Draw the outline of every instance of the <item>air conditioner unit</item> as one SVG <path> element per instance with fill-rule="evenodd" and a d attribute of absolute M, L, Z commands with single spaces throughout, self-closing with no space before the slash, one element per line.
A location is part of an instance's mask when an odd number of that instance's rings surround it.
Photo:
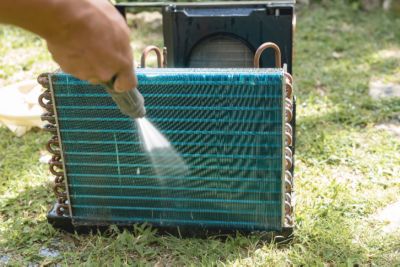
<path fill-rule="evenodd" d="M 276 41 L 281 48 L 283 61 L 290 71 L 292 60 L 292 32 L 293 4 L 289 1 L 269 1 L 265 3 L 207 4 L 162 4 L 164 19 L 164 36 L 168 54 L 169 68 L 151 69 L 137 69 L 139 88 L 146 100 L 149 121 L 155 124 L 180 156 L 185 167 L 185 173 L 175 174 L 165 158 L 157 162 L 159 169 L 168 171 L 159 173 L 154 167 L 154 162 L 143 150 L 143 142 L 138 133 L 138 126 L 120 112 L 103 86 L 90 84 L 63 73 L 42 74 L 38 80 L 46 89 L 38 101 L 49 111 L 42 118 L 50 123 L 44 129 L 54 134 L 47 147 L 54 155 L 50 163 L 50 171 L 56 176 L 54 190 L 58 201 L 48 215 L 48 219 L 54 226 L 68 230 L 111 225 L 126 226 L 146 222 L 160 228 L 171 229 L 179 228 L 180 232 L 219 231 L 263 231 L 290 232 L 293 227 L 293 209 L 292 202 L 294 135 L 294 101 L 291 75 L 282 68 L 253 68 L 254 60 L 261 67 L 274 66 L 274 50 L 266 50 L 265 55 L 255 51 L 265 41 Z M 211 58 L 204 52 L 212 48 L 215 53 Z M 223 54 L 227 51 L 233 56 L 228 58 Z M 248 37 L 257 32 L 257 37 Z M 248 36 L 244 33 L 248 26 Z M 128 4 L 119 7 L 132 6 Z"/>
<path fill-rule="evenodd" d="M 221 68 L 225 67 L 238 68 L 253 66 L 253 57 L 258 47 L 266 42 L 273 42 L 281 48 L 282 62 L 287 65 L 288 72 L 292 75 L 293 47 L 293 41 L 296 19 L 294 12 L 295 0 L 272 0 L 270 1 L 246 1 L 224 2 L 168 3 L 157 2 L 149 3 L 121 3 L 116 6 L 124 16 L 129 9 L 146 7 L 161 8 L 163 16 L 163 25 L 164 43 L 168 53 L 167 59 L 168 67 L 186 68 L 191 67 L 217 67 Z M 274 67 L 273 51 L 268 51 L 261 57 L 261 67 Z"/>

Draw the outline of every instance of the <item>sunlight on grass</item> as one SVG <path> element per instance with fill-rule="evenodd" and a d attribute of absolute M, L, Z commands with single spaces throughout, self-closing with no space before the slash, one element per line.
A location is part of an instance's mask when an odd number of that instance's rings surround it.
<path fill-rule="evenodd" d="M 25 31 L 9 26 L 0 26 L 0 86 L 28 79 L 34 79 L 42 72 L 54 71 L 57 65 L 51 61 L 51 55 L 47 52 L 45 42 L 38 37 Z"/>

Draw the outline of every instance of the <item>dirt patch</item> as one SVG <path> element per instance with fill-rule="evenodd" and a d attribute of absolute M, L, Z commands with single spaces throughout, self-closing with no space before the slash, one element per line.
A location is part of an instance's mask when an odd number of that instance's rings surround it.
<path fill-rule="evenodd" d="M 398 138 L 400 139 L 400 120 L 394 120 L 389 122 L 380 124 L 376 126 L 377 129 L 384 130 L 389 132 L 393 134 Z"/>
<path fill-rule="evenodd" d="M 388 83 L 378 80 L 374 80 L 370 82 L 369 91 L 370 96 L 375 99 L 386 98 L 396 97 L 400 97 L 400 84 L 392 83 Z"/>
<path fill-rule="evenodd" d="M 394 49 L 387 49 L 381 50 L 377 53 L 378 57 L 382 58 L 383 59 L 400 59 L 400 49 L 396 49 L 398 48 Z"/>
<path fill-rule="evenodd" d="M 332 177 L 334 177 L 337 182 L 347 186 L 354 190 L 358 187 L 358 185 L 363 183 L 365 181 L 365 177 L 360 173 L 357 173 L 353 170 L 347 168 L 341 167 L 343 168 L 338 168 L 332 171 Z"/>
<path fill-rule="evenodd" d="M 383 209 L 377 212 L 374 216 L 375 219 L 383 223 L 385 223 L 385 225 L 382 230 L 386 233 L 390 233 L 400 229 L 400 201 L 395 202 L 389 205 Z"/>

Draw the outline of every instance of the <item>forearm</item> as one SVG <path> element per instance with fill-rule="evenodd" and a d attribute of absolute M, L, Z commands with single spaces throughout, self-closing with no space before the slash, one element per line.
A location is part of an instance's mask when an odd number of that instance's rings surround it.
<path fill-rule="evenodd" d="M 78 26 L 80 21 L 84 19 L 86 7 L 91 0 L 0 0 L 0 23 L 12 24 L 23 28 L 33 32 L 41 36 L 46 39 L 52 39 L 55 35 L 59 39 L 63 34 L 63 32 L 67 32 L 74 27 Z"/>

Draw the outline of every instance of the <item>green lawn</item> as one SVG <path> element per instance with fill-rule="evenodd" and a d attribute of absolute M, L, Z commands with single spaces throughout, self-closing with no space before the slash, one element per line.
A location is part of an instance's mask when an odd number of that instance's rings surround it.
<path fill-rule="evenodd" d="M 400 231 L 386 234 L 381 231 L 383 224 L 374 220 L 372 214 L 386 205 L 399 199 L 400 191 L 400 141 L 389 132 L 376 128 L 377 124 L 400 117 L 400 99 L 372 100 L 368 95 L 368 85 L 371 78 L 400 82 L 400 57 L 387 57 L 385 51 L 400 51 L 400 17 L 379 12 L 366 13 L 349 9 L 344 6 L 329 4 L 325 7 L 317 6 L 299 11 L 296 38 L 295 78 L 298 101 L 298 134 L 296 168 L 296 227 L 294 239 L 290 244 L 273 244 L 262 241 L 258 235 L 230 237 L 224 241 L 211 237 L 207 239 L 181 239 L 176 237 L 155 235 L 155 230 L 140 225 L 130 232 L 120 232 L 112 228 L 109 235 L 71 235 L 54 230 L 46 221 L 46 213 L 55 199 L 52 194 L 50 177 L 46 164 L 39 163 L 39 158 L 49 137 L 45 132 L 33 131 L 21 138 L 16 137 L 4 128 L 0 129 L 0 267 L 6 258 L 11 266 L 32 263 L 47 265 L 57 264 L 97 266 L 102 265 L 151 265 L 164 266 L 197 265 L 271 266 L 300 265 L 352 266 L 356 264 L 380 266 L 400 266 Z M 45 49 L 45 44 L 38 38 L 20 30 L 2 26 L 0 30 L 0 86 L 23 79 L 36 77 L 40 72 L 54 70 L 55 66 Z M 142 29 L 133 31 L 135 47 L 161 42 L 154 30 Z M 40 251 L 47 248 L 61 252 L 57 257 L 42 257 Z"/>

